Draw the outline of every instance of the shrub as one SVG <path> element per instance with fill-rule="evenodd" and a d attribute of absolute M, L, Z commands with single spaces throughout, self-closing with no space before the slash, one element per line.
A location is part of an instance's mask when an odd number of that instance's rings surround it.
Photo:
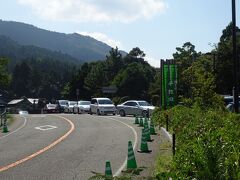
<path fill-rule="evenodd" d="M 158 108 L 153 114 L 153 120 L 165 126 L 166 116 L 168 114 L 170 128 L 176 135 L 176 153 L 173 159 L 171 175 L 173 174 L 180 178 L 187 179 L 240 179 L 240 130 L 240 116 L 235 114 L 229 113 L 220 109 L 213 109 L 203 110 L 198 105 L 194 105 L 192 108 L 183 106 L 177 106 L 166 111 L 162 111 Z"/>

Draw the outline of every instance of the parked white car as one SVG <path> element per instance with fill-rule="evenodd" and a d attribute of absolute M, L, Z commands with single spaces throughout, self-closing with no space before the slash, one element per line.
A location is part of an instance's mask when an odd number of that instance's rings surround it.
<path fill-rule="evenodd" d="M 111 114 L 115 115 L 116 113 L 116 108 L 112 101 L 108 98 L 93 98 L 91 101 L 90 108 L 90 112 L 88 113 L 92 114 L 103 115 Z"/>
<path fill-rule="evenodd" d="M 117 109 L 120 116 L 133 115 L 140 115 L 146 117 L 152 114 L 152 113 L 155 108 L 155 107 L 150 104 L 146 101 L 142 100 L 130 100 L 118 105 L 117 104 Z"/>
<path fill-rule="evenodd" d="M 92 102 L 88 101 L 78 101 L 76 105 L 74 107 L 73 112 L 76 113 L 89 113 L 90 107 L 90 103 Z"/>

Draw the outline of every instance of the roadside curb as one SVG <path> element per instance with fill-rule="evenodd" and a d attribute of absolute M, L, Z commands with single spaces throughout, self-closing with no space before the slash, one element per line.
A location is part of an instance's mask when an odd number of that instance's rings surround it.
<path fill-rule="evenodd" d="M 170 143 L 172 144 L 172 136 L 168 131 L 167 132 L 165 128 L 161 127 L 161 130 L 165 138 L 167 138 Z"/>

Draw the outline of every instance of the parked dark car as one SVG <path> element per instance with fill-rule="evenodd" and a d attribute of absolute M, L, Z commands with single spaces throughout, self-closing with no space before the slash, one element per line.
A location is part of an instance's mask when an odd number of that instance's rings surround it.
<path fill-rule="evenodd" d="M 226 107 L 227 110 L 231 112 L 232 112 L 236 111 L 234 109 L 234 103 L 232 102 L 230 102 Z M 240 102 L 239 100 L 238 110 L 240 113 Z"/>
<path fill-rule="evenodd" d="M 58 100 L 59 110 L 60 112 L 64 112 L 66 108 L 67 110 L 68 107 L 68 100 Z"/>

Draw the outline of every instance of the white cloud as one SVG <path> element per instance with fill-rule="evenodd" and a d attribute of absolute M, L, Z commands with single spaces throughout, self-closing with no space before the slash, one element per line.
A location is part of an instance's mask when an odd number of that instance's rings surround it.
<path fill-rule="evenodd" d="M 86 36 L 94 37 L 93 38 L 105 43 L 114 48 L 116 47 L 121 48 L 122 48 L 122 43 L 121 45 L 120 41 L 115 40 L 109 37 L 105 34 L 98 32 L 87 32 L 79 31 L 76 33 Z"/>
<path fill-rule="evenodd" d="M 145 59 L 144 57 L 145 61 L 147 61 L 151 66 L 159 68 L 160 66 L 160 60 L 156 58 L 150 57 L 146 55 Z"/>
<path fill-rule="evenodd" d="M 113 21 L 126 23 L 142 18 L 148 19 L 153 17 L 158 14 L 163 12 L 167 7 L 165 0 L 103 0 L 17 0 L 20 4 L 28 6 L 32 8 L 35 13 L 44 18 L 52 20 L 62 21 L 85 22 L 113 22 Z"/>

